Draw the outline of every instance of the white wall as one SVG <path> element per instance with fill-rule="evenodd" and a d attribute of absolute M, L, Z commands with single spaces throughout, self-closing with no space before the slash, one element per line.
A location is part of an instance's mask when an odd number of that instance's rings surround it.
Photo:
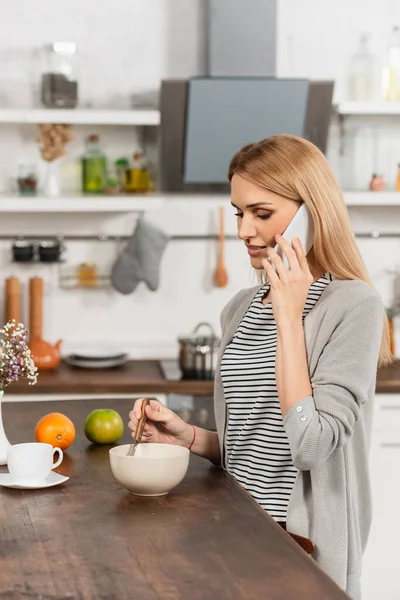
<path fill-rule="evenodd" d="M 58 39 L 73 39 L 79 43 L 81 58 L 81 87 L 83 103 L 96 106 L 125 105 L 129 95 L 156 89 L 162 77 L 186 77 L 202 73 L 203 59 L 201 1 L 169 0 L 114 0 L 103 7 L 93 0 L 62 2 L 55 0 L 37 0 L 34 8 L 25 0 L 21 0 L 13 6 L 1 4 L 0 13 L 0 105 L 27 106 L 35 103 L 34 83 L 37 79 L 37 51 L 43 43 Z M 199 321 L 208 320 L 218 329 L 220 310 L 236 290 L 254 283 L 246 254 L 239 241 L 227 242 L 226 258 L 230 279 L 229 286 L 223 290 L 212 288 L 211 279 L 216 257 L 214 243 L 170 241 L 163 259 L 160 290 L 156 293 L 149 292 L 142 283 L 135 293 L 127 298 L 112 292 L 66 291 L 57 288 L 57 269 L 40 265 L 20 267 L 9 263 L 9 244 L 0 243 L 0 261 L 3 278 L 13 274 L 25 281 L 37 274 L 46 278 L 44 336 L 49 339 L 63 338 L 67 346 L 79 341 L 118 340 L 130 347 L 136 355 L 171 355 L 175 350 L 174 340 L 179 333 L 188 333 Z M 317 0 L 282 0 L 279 12 L 278 74 L 337 79 L 337 98 L 345 86 L 345 66 L 350 54 L 355 51 L 357 34 L 364 29 L 374 30 L 375 51 L 382 47 L 384 36 L 396 20 L 400 21 L 400 8 L 396 3 L 360 0 L 349 2 L 322 3 Z M 379 167 L 393 184 L 396 164 L 400 159 L 400 143 L 391 131 L 371 127 L 367 127 L 350 135 L 346 156 L 339 159 L 337 132 L 333 124 L 329 156 L 339 177 L 345 175 L 355 187 L 366 187 L 374 164 L 373 148 L 365 144 L 365 137 L 375 139 L 379 134 Z M 134 216 L 74 215 L 3 215 L 0 222 L 0 233 L 129 233 L 134 227 Z M 148 218 L 169 233 L 205 233 L 216 230 L 218 201 L 176 200 Z M 0 126 L 0 183 L 3 191 L 10 191 L 19 162 L 39 161 L 32 127 Z M 391 301 L 391 276 L 385 272 L 400 264 L 400 239 L 387 241 L 361 241 L 360 246 L 378 288 L 387 304 Z M 355 230 L 364 231 L 378 227 L 400 231 L 400 209 L 351 210 Z M 112 245 L 70 243 L 68 247 L 68 260 L 71 265 L 94 258 L 107 270 L 118 249 Z M 136 142 L 134 130 L 124 128 L 96 128 L 110 157 L 133 152 Z M 70 173 L 83 148 L 81 137 L 94 129 L 78 128 L 63 173 Z M 235 228 L 233 213 L 227 201 L 227 230 L 233 233 Z M 360 148 L 358 158 L 352 158 L 352 146 Z M 286 40 L 292 35 L 292 55 Z M 388 132 L 393 140 L 387 141 Z"/>

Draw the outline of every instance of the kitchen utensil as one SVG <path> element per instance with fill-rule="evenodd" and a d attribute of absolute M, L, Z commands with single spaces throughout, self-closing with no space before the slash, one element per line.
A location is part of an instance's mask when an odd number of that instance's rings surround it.
<path fill-rule="evenodd" d="M 133 494 L 140 496 L 159 496 L 166 495 L 182 481 L 186 474 L 189 465 L 190 451 L 185 447 L 169 444 L 152 443 L 150 444 L 139 444 L 134 460 L 127 453 L 129 445 L 115 446 L 109 452 L 111 470 L 116 480 Z"/>
<path fill-rule="evenodd" d="M 149 405 L 150 401 L 148 398 L 144 398 L 142 402 L 141 409 L 141 415 L 138 422 L 135 434 L 134 442 L 130 446 L 127 455 L 133 457 L 135 454 L 138 445 L 141 441 L 143 433 L 144 427 L 146 423 L 147 418 L 145 408 Z"/>
<path fill-rule="evenodd" d="M 46 370 L 51 370 L 58 367 L 61 360 L 60 347 L 63 340 L 59 340 L 53 345 L 42 339 L 42 321 L 43 299 L 43 279 L 39 278 L 31 278 L 29 282 L 29 308 L 30 338 L 28 346 L 31 351 L 32 358 L 39 371 Z"/>
<path fill-rule="evenodd" d="M 217 353 L 220 343 L 211 325 L 205 321 L 197 325 L 191 336 L 185 337 L 179 337 L 178 341 L 180 345 L 178 362 L 181 370 L 183 379 L 202 380 L 209 380 L 214 378 L 217 358 Z M 207 328 L 209 332 L 201 334 L 200 328 Z"/>
<path fill-rule="evenodd" d="M 216 268 L 214 275 L 214 280 L 216 287 L 224 288 L 228 283 L 228 276 L 224 261 L 224 207 L 221 206 L 219 212 L 220 218 L 219 239 L 218 260 Z"/>
<path fill-rule="evenodd" d="M 19 279 L 12 277 L 5 280 L 5 286 L 6 322 L 10 321 L 14 319 L 18 324 L 21 320 L 21 288 Z"/>

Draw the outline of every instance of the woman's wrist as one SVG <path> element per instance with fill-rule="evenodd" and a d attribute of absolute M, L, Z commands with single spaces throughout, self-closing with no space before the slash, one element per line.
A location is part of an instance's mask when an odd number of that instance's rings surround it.
<path fill-rule="evenodd" d="M 185 432 L 183 434 L 181 439 L 182 441 L 182 445 L 190 450 L 192 449 L 194 441 L 195 441 L 196 434 L 196 430 L 194 426 L 190 424 L 186 424 Z"/>

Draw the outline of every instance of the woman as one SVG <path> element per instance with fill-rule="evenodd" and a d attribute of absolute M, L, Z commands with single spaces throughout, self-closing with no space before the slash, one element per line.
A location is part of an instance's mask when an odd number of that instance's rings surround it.
<path fill-rule="evenodd" d="M 179 444 L 227 469 L 266 511 L 290 532 L 311 539 L 315 545 L 314 558 L 327 573 L 356 600 L 360 598 L 361 561 L 371 524 L 371 500 L 368 460 L 377 366 L 390 363 L 389 328 L 381 300 L 372 285 L 354 239 L 344 201 L 332 172 L 323 154 L 311 143 L 291 135 L 278 135 L 241 149 L 232 159 L 229 170 L 232 203 L 237 213 L 238 237 L 246 244 L 252 266 L 262 274 L 265 284 L 238 292 L 224 309 L 221 316 L 222 334 L 220 357 L 215 380 L 215 408 L 217 432 L 207 431 L 187 424 L 161 404 L 154 402 L 147 409 L 148 423 L 143 434 L 146 441 Z M 280 237 L 304 201 L 310 210 L 314 225 L 314 243 L 306 258 L 300 242 L 294 238 L 290 244 Z M 135 431 L 140 408 L 140 399 L 130 414 L 130 428 Z M 289 261 L 289 270 L 274 250 L 277 242 Z"/>

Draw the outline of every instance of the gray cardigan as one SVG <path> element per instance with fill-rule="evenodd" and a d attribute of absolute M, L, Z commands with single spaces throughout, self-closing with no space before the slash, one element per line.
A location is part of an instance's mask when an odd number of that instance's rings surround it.
<path fill-rule="evenodd" d="M 362 555 L 366 545 L 371 523 L 371 497 L 368 461 L 378 358 L 383 328 L 384 307 L 378 294 L 366 282 L 334 279 L 323 292 L 318 302 L 305 318 L 304 325 L 308 364 L 313 395 L 299 400 L 284 417 L 283 422 L 290 446 L 294 466 L 299 470 L 288 507 L 287 520 L 287 531 L 311 538 L 316 546 L 314 557 L 323 570 L 355 599 L 360 598 L 360 579 Z M 222 338 L 215 381 L 215 412 L 223 465 L 225 468 L 225 437 L 227 411 L 220 372 L 221 358 L 259 287 L 239 291 L 221 313 Z"/>

